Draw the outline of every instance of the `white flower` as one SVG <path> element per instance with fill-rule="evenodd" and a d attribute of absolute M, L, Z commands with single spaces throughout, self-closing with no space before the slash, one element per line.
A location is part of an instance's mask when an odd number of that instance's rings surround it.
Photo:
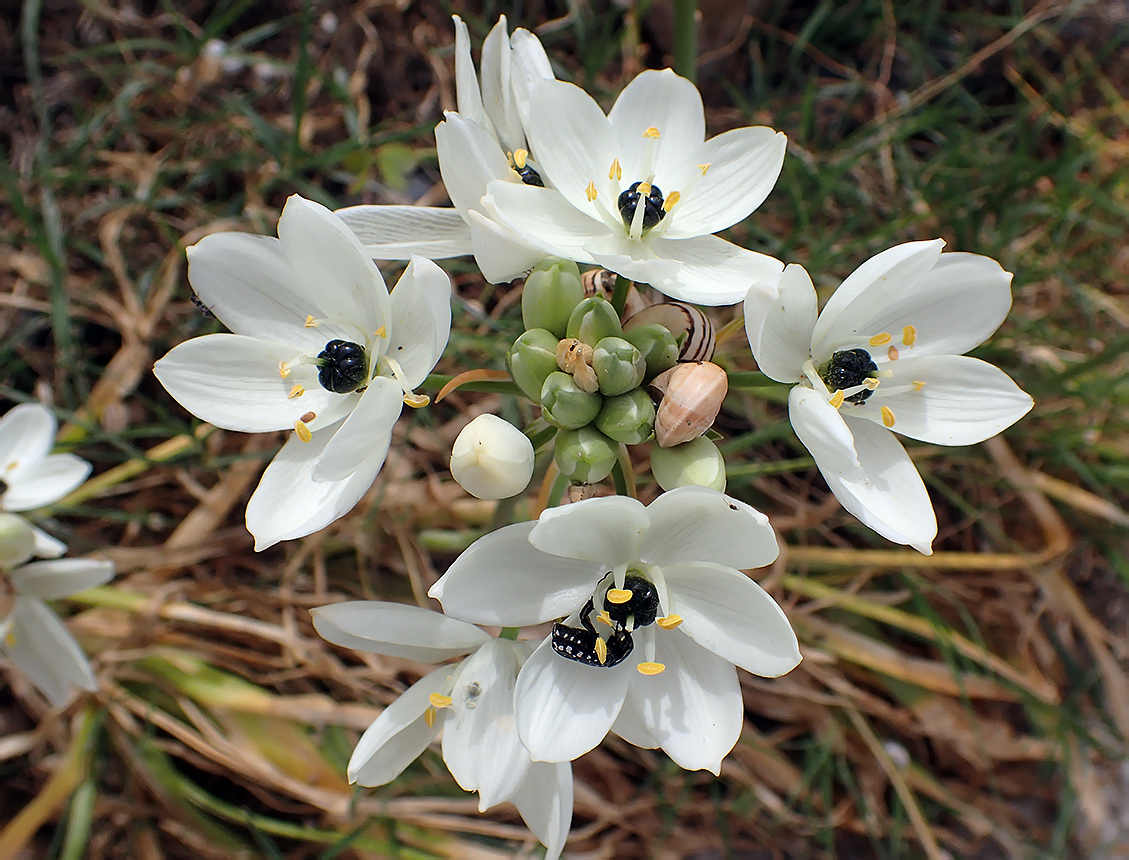
<path fill-rule="evenodd" d="M 15 406 L 0 419 L 0 509 L 7 511 L 25 511 L 54 503 L 82 484 L 91 471 L 90 463 L 73 454 L 49 454 L 55 439 L 57 424 L 53 412 L 38 404 L 28 403 Z M 34 527 L 36 555 L 55 558 L 65 552 L 66 545 Z"/>
<path fill-rule="evenodd" d="M 467 25 L 456 15 L 456 90 L 458 111 L 448 111 L 435 132 L 441 172 L 454 208 L 362 205 L 336 210 L 375 259 L 403 259 L 415 253 L 433 260 L 473 253 L 485 278 L 494 284 L 511 281 L 551 254 L 542 243 L 526 241 L 508 226 L 497 223 L 480 203 L 490 181 L 497 180 L 521 185 L 524 181 L 539 181 L 522 126 L 528 117 L 531 93 L 541 81 L 554 79 L 550 63 L 537 37 L 521 28 L 507 38 L 507 21 L 503 15 L 483 43 L 481 87 L 472 62 Z"/>
<path fill-rule="evenodd" d="M 648 283 L 671 297 L 706 305 L 732 304 L 742 299 L 751 283 L 778 273 L 783 265 L 776 259 L 741 248 L 712 234 L 739 223 L 764 201 L 779 176 L 786 148 L 785 136 L 766 127 L 737 128 L 706 141 L 703 104 L 696 86 L 669 70 L 641 72 L 622 92 L 608 116 L 581 88 L 559 81 L 542 82 L 532 98 L 527 133 L 547 184 L 557 191 L 492 181 L 483 204 L 496 220 L 506 223 L 527 241 L 550 249 L 554 255 L 603 266 L 633 280 Z M 637 189 L 651 189 L 641 196 Z"/>
<path fill-rule="evenodd" d="M 840 285 L 817 318 L 817 297 L 810 278 L 802 266 L 789 265 L 778 280 L 776 299 L 766 299 L 762 288 L 751 289 L 745 305 L 746 332 L 761 371 L 779 382 L 800 382 L 789 394 L 789 415 L 793 427 L 843 506 L 880 535 L 929 555 L 937 529 L 935 515 L 920 475 L 892 431 L 936 445 L 970 445 L 998 434 L 1028 412 L 1034 403 L 1005 373 L 985 362 L 961 355 L 986 340 L 1004 320 L 1011 305 L 1010 276 L 991 258 L 965 253 L 943 253 L 941 239 L 896 245 L 865 262 Z"/>
<path fill-rule="evenodd" d="M 240 233 L 216 233 L 189 248 L 189 281 L 204 304 L 234 333 L 206 335 L 178 345 L 155 365 L 154 372 L 171 395 L 192 414 L 219 427 L 244 432 L 295 431 L 266 470 L 247 507 L 247 527 L 256 538 L 256 550 L 315 532 L 349 511 L 370 487 L 383 463 L 402 404 L 425 405 L 428 398 L 411 393 L 433 368 L 446 346 L 451 323 L 449 279 L 436 264 L 415 257 L 390 295 L 378 270 L 344 223 L 325 207 L 295 195 L 288 200 L 278 224 L 279 239 Z"/>
<path fill-rule="evenodd" d="M 77 559 L 60 559 L 26 564 L 7 571 L 7 579 L 15 594 L 11 612 L 0 625 L 0 648 L 34 685 L 57 707 L 66 703 L 72 688 L 96 691 L 98 686 L 86 656 L 70 632 L 45 601 L 66 597 L 109 581 L 115 573 L 112 562 Z M 16 516 L 0 515 L 4 537 L 4 555 L 7 563 L 26 561 L 34 549 L 34 539 L 29 526 Z"/>
<path fill-rule="evenodd" d="M 453 477 L 469 493 L 480 499 L 500 499 L 512 497 L 523 491 L 528 485 L 534 470 L 535 457 L 532 443 L 524 433 L 502 418 L 488 413 L 476 417 L 463 428 L 453 444 L 450 466 Z"/>
<path fill-rule="evenodd" d="M 480 812 L 507 800 L 514 803 L 533 833 L 548 847 L 548 858 L 558 858 L 568 835 L 572 814 L 572 777 L 570 764 L 533 763 L 518 738 L 513 719 L 514 688 L 519 668 L 530 652 L 531 644 L 490 637 L 477 627 L 418 607 L 374 601 L 354 601 L 312 609 L 314 627 L 322 637 L 339 646 L 430 663 L 468 654 L 460 663 L 440 667 L 419 680 L 383 711 L 361 737 L 348 765 L 348 780 L 368 787 L 383 785 L 394 779 L 443 732 L 442 754 L 449 771 L 464 790 L 480 792 Z"/>
<path fill-rule="evenodd" d="M 544 512 L 537 523 L 514 524 L 483 537 L 462 554 L 430 591 L 448 613 L 472 622 L 523 627 L 566 616 L 522 667 L 514 694 L 518 733 L 535 761 L 571 761 L 596 746 L 610 729 L 638 746 L 663 748 L 681 768 L 719 771 L 721 761 L 737 741 L 743 721 L 742 697 L 734 664 L 761 676 L 775 677 L 791 670 L 801 659 L 796 638 L 782 610 L 765 591 L 738 569 L 768 565 L 779 552 L 767 517 L 747 505 L 706 487 L 683 487 L 662 495 L 647 507 L 628 497 L 594 498 Z"/>

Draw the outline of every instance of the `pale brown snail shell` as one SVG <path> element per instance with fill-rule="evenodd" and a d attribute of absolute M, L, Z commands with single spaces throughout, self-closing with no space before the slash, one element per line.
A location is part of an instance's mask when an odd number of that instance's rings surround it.
<path fill-rule="evenodd" d="M 679 302 L 671 301 L 644 308 L 627 319 L 623 326 L 625 332 L 642 325 L 656 323 L 668 329 L 674 336 L 676 340 L 685 333 L 685 338 L 681 346 L 679 357 L 679 361 L 709 361 L 713 356 L 716 344 L 714 327 L 708 316 L 697 307 Z"/>
<path fill-rule="evenodd" d="M 661 447 L 669 448 L 700 437 L 713 425 L 728 390 L 728 381 L 724 369 L 710 362 L 680 363 L 655 377 L 649 387 L 652 393 L 661 396 L 656 414 L 655 429 L 656 440 Z"/>
<path fill-rule="evenodd" d="M 592 269 L 583 273 L 581 279 L 585 296 L 589 297 L 599 294 L 610 300 L 614 289 L 617 277 L 616 273 L 605 269 Z M 632 283 L 624 305 L 623 318 L 628 318 L 648 306 L 647 302 Z"/>

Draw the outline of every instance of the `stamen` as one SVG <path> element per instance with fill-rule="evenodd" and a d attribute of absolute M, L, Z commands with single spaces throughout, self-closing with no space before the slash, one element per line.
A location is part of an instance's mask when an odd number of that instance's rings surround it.
<path fill-rule="evenodd" d="M 673 191 L 665 199 L 663 207 L 665 211 L 670 212 L 675 205 L 680 200 L 681 196 L 678 191 Z"/>
<path fill-rule="evenodd" d="M 595 185 L 590 181 L 586 189 L 586 195 L 589 202 L 593 202 L 597 199 L 598 193 Z"/>
<path fill-rule="evenodd" d="M 436 716 L 436 709 L 430 707 L 425 710 L 424 715 L 425 724 L 430 728 L 434 727 Z"/>
<path fill-rule="evenodd" d="M 526 165 L 527 159 L 529 154 L 528 150 L 519 148 L 513 152 L 513 162 L 518 169 L 523 169 Z"/>
<path fill-rule="evenodd" d="M 411 408 L 422 408 L 428 406 L 430 402 L 430 396 L 418 394 L 412 392 L 404 394 L 403 402 Z"/>
<path fill-rule="evenodd" d="M 622 177 L 622 168 L 617 157 L 613 161 L 609 171 L 609 180 L 614 180 L 619 181 Z"/>
<path fill-rule="evenodd" d="M 597 637 L 594 647 L 598 661 L 603 666 L 607 660 L 607 645 L 604 639 Z"/>
<path fill-rule="evenodd" d="M 318 321 L 311 315 L 313 314 L 308 314 L 304 324 L 306 328 L 310 328 L 317 327 Z"/>
<path fill-rule="evenodd" d="M 653 126 L 646 129 L 643 133 L 643 137 L 658 140 L 661 136 L 659 130 Z"/>
<path fill-rule="evenodd" d="M 835 409 L 839 409 L 843 404 L 845 397 L 844 390 L 837 390 L 831 397 L 829 402 Z"/>
<path fill-rule="evenodd" d="M 646 676 L 652 676 L 660 674 L 665 671 L 665 665 L 657 662 L 643 662 L 638 664 L 637 665 L 637 671 Z"/>
<path fill-rule="evenodd" d="M 374 336 L 380 338 L 384 338 L 387 336 L 386 327 L 383 325 L 374 332 Z"/>
<path fill-rule="evenodd" d="M 877 389 L 881 381 L 879 378 L 869 378 L 864 380 L 862 384 L 864 387 L 872 391 Z"/>
<path fill-rule="evenodd" d="M 888 332 L 884 332 L 871 337 L 868 342 L 870 346 L 879 346 L 887 344 L 892 340 L 892 336 Z"/>
<path fill-rule="evenodd" d="M 606 610 L 602 610 L 597 614 L 596 620 L 610 627 L 616 627 L 615 622 L 611 619 Z"/>
<path fill-rule="evenodd" d="M 451 707 L 453 700 L 450 696 L 439 693 L 431 693 L 429 696 L 429 701 L 432 707 L 439 709 Z"/>
<path fill-rule="evenodd" d="M 886 428 L 892 428 L 895 423 L 895 416 L 892 410 L 887 406 L 882 406 L 880 410 L 883 424 Z"/>
<path fill-rule="evenodd" d="M 288 362 L 284 361 L 280 361 L 278 367 L 280 377 L 285 379 L 291 374 L 292 370 Z"/>
<path fill-rule="evenodd" d="M 682 617 L 676 614 L 671 614 L 657 619 L 657 623 L 659 627 L 665 630 L 672 630 L 681 625 L 683 621 Z"/>
<path fill-rule="evenodd" d="M 622 604 L 630 601 L 633 595 L 631 590 L 619 588 L 612 588 L 607 593 L 607 599 L 610 603 L 617 604 Z"/>
<path fill-rule="evenodd" d="M 636 188 L 641 197 L 645 197 L 651 193 L 652 187 L 651 183 L 644 181 Z"/>
<path fill-rule="evenodd" d="M 917 335 L 917 329 L 912 325 L 906 325 L 903 329 L 902 341 L 905 346 L 912 347 L 915 343 Z"/>
<path fill-rule="evenodd" d="M 698 164 L 697 166 L 701 173 L 703 177 L 704 177 L 710 168 L 712 163 L 705 163 L 703 164 Z"/>
<path fill-rule="evenodd" d="M 915 391 L 921 391 L 925 387 L 926 383 L 925 381 L 917 380 L 913 380 L 912 383 Z"/>
<path fill-rule="evenodd" d="M 294 399 L 303 395 L 306 389 L 301 384 L 295 384 L 290 390 L 287 396 L 290 399 Z"/>
<path fill-rule="evenodd" d="M 310 442 L 312 438 L 312 434 L 307 424 L 303 420 L 299 419 L 295 422 L 294 429 L 296 434 L 300 441 L 306 443 Z"/>
<path fill-rule="evenodd" d="M 887 355 L 889 360 L 894 361 L 898 359 L 899 355 L 898 349 L 894 346 L 890 345 L 887 351 Z"/>

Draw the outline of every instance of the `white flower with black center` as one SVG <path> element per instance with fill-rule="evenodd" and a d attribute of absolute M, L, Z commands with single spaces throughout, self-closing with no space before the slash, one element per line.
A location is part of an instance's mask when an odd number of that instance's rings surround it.
<path fill-rule="evenodd" d="M 650 284 L 672 298 L 708 305 L 734 304 L 743 298 L 750 284 L 780 272 L 783 267 L 777 259 L 742 248 L 713 235 L 743 220 L 761 204 L 773 188 L 781 169 L 786 147 L 785 136 L 766 127 L 738 128 L 706 141 L 703 103 L 695 85 L 669 70 L 642 72 L 623 90 L 608 116 L 581 88 L 559 81 L 543 82 L 533 94 L 526 130 L 547 189 L 507 182 L 491 182 L 483 205 L 495 220 L 506 224 L 529 242 L 552 250 L 553 255 L 602 266 L 629 279 Z"/>
<path fill-rule="evenodd" d="M 213 233 L 188 249 L 189 279 L 198 297 L 233 333 L 205 335 L 180 344 L 155 364 L 154 373 L 172 396 L 192 414 L 221 428 L 244 432 L 294 431 L 267 469 L 247 507 L 247 527 L 256 538 L 256 550 L 315 532 L 349 511 L 370 487 L 383 464 L 401 405 L 424 406 L 429 398 L 414 393 L 441 356 L 450 334 L 450 280 L 435 263 L 414 257 L 390 295 L 377 268 L 342 221 L 326 208 L 296 195 L 289 198 L 278 223 L 278 239 L 241 233 Z"/>
<path fill-rule="evenodd" d="M 514 693 L 518 733 L 535 761 L 570 761 L 595 747 L 610 729 L 640 747 L 662 747 L 680 767 L 719 772 L 721 761 L 738 740 L 743 720 L 742 698 L 735 665 L 760 676 L 775 677 L 792 670 L 801 659 L 795 634 L 778 604 L 740 569 L 768 565 L 779 554 L 775 536 L 763 513 L 710 488 L 691 486 L 665 493 L 648 506 L 628 497 L 594 498 L 544 512 L 538 522 L 510 525 L 483 537 L 463 553 L 430 591 L 450 615 L 477 623 L 523 626 L 563 618 L 522 667 Z"/>
<path fill-rule="evenodd" d="M 515 804 L 529 828 L 547 848 L 548 858 L 559 858 L 571 825 L 573 799 L 571 765 L 533 762 L 520 741 L 514 723 L 514 689 L 520 666 L 531 652 L 532 644 L 491 637 L 475 626 L 418 607 L 374 601 L 354 601 L 312 609 L 314 627 L 323 638 L 342 647 L 429 663 L 463 656 L 460 662 L 439 667 L 415 683 L 381 713 L 360 739 L 348 765 L 349 782 L 371 787 L 390 783 L 442 733 L 442 754 L 449 771 L 463 789 L 480 793 L 480 812 L 507 800 Z"/>
<path fill-rule="evenodd" d="M 761 371 L 776 381 L 800 383 L 789 393 L 790 422 L 838 499 L 847 510 L 884 537 L 929 555 L 938 528 L 924 483 L 895 433 L 938 445 L 971 445 L 1000 433 L 1032 409 L 1033 399 L 995 366 L 962 354 L 986 340 L 1004 320 L 1011 306 L 1010 274 L 991 258 L 965 253 L 942 253 L 943 239 L 900 244 L 869 259 L 844 281 L 817 316 L 817 292 L 803 267 L 789 264 L 775 286 L 775 298 L 766 298 L 762 284 L 750 290 L 745 306 L 746 333 Z"/>

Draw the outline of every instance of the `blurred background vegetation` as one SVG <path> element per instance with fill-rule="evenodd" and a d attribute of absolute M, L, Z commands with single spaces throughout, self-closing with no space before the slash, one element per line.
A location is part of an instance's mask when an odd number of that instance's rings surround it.
<path fill-rule="evenodd" d="M 418 601 L 458 551 L 487 529 L 529 515 L 531 502 L 500 506 L 467 498 L 445 471 L 450 442 L 470 416 L 489 409 L 517 421 L 531 416 L 498 397 L 462 393 L 403 417 L 383 473 L 364 503 L 325 532 L 256 555 L 241 521 L 246 498 L 281 439 L 203 429 L 162 391 L 149 369 L 174 343 L 218 328 L 190 303 L 183 248 L 216 229 L 272 233 L 281 204 L 295 191 L 333 206 L 360 202 L 445 204 L 431 130 L 454 100 L 451 12 L 467 20 L 477 45 L 500 13 L 540 34 L 560 77 L 582 84 L 605 103 L 640 69 L 670 65 L 675 33 L 670 3 L 227 0 L 13 0 L 0 6 L 0 408 L 35 397 L 60 411 L 66 447 L 95 462 L 96 478 L 38 518 L 78 552 L 113 558 L 117 580 L 59 605 L 95 659 L 103 691 L 54 714 L 20 676 L 0 672 L 0 859 L 209 858 L 504 858 L 542 853 L 508 805 L 480 817 L 431 751 L 391 786 L 353 790 L 343 772 L 357 733 L 423 669 L 409 661 L 339 651 L 313 635 L 308 608 L 352 596 Z M 898 242 L 944 236 L 950 248 L 992 255 L 1015 274 L 1013 315 L 979 355 L 999 365 L 1036 398 L 1035 411 L 1000 438 L 973 448 L 910 447 L 938 509 L 940 532 L 931 558 L 892 547 L 843 514 L 773 400 L 734 390 L 720 418 L 732 492 L 768 512 L 786 547 L 775 567 L 756 574 L 793 618 L 806 659 L 793 674 L 772 681 L 745 676 L 747 724 L 720 777 L 680 771 L 663 756 L 612 739 L 578 762 L 573 858 L 1112 858 L 1129 856 L 1129 602 L 1129 452 L 1128 43 L 1129 3 L 998 0 L 908 3 L 885 0 L 702 0 L 698 70 L 710 133 L 759 122 L 787 132 L 790 150 L 776 191 L 730 238 L 808 268 L 824 295 L 867 256 Z M 516 286 L 490 287 L 462 260 L 453 262 L 456 328 L 441 372 L 495 366 L 519 328 Z M 730 339 L 718 360 L 732 370 L 753 369 L 746 343 Z"/>

